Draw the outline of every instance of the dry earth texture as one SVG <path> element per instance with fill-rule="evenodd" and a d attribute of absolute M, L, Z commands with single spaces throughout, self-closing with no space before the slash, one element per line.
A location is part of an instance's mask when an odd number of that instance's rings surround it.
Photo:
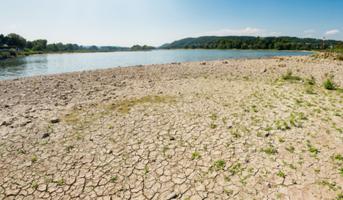
<path fill-rule="evenodd" d="M 339 86 L 343 87 L 343 62 L 315 57 L 279 57 L 279 58 L 167 64 L 161 65 L 141 66 L 18 79 L 0 82 L 0 199 L 181 199 L 185 200 L 212 199 L 343 199 L 343 93 Z M 335 82 L 326 81 L 327 91 L 322 84 L 327 78 Z"/>

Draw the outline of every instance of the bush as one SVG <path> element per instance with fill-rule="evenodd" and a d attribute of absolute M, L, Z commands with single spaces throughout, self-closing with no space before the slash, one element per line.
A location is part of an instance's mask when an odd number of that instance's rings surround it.
<path fill-rule="evenodd" d="M 336 89 L 336 85 L 335 84 L 331 78 L 327 78 L 324 82 L 323 85 L 325 89 L 330 90 L 335 90 Z"/>
<path fill-rule="evenodd" d="M 285 80 L 295 81 L 299 81 L 303 79 L 302 78 L 298 76 L 294 76 L 291 70 L 289 70 L 285 73 L 287 74 L 282 75 L 282 79 Z"/>

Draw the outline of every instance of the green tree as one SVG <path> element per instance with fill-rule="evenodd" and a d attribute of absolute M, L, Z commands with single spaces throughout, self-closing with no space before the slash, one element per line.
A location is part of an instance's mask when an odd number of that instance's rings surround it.
<path fill-rule="evenodd" d="M 7 45 L 15 47 L 22 49 L 26 46 L 26 39 L 19 35 L 14 33 L 13 33 L 6 35 L 7 41 Z"/>
<path fill-rule="evenodd" d="M 32 50 L 37 51 L 42 51 L 46 50 L 47 46 L 47 40 L 41 39 L 37 40 L 32 41 Z"/>

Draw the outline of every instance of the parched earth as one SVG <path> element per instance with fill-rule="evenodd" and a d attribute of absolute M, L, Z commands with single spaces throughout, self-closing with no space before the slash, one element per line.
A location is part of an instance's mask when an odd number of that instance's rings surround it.
<path fill-rule="evenodd" d="M 131 67 L 19 79 L 0 82 L 0 199 L 212 199 L 343 199 L 343 89 L 325 90 L 322 82 L 332 75 L 337 87 L 343 87 L 343 62 L 311 57 L 285 57 L 281 58 L 185 63 Z"/>

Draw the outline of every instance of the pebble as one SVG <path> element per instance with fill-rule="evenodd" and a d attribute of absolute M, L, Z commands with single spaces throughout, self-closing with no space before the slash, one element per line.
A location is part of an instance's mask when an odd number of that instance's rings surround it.
<path fill-rule="evenodd" d="M 52 117 L 54 118 L 51 118 L 50 122 L 53 123 L 59 123 L 60 121 L 60 119 L 56 117 Z"/>

